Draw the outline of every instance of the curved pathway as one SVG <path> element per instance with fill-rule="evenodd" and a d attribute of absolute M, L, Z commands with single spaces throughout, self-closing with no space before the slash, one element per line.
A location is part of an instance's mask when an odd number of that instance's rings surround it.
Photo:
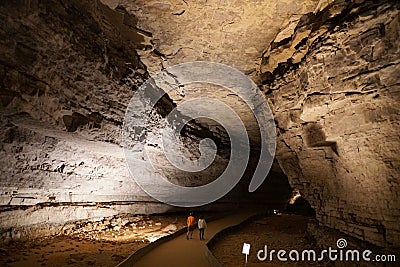
<path fill-rule="evenodd" d="M 207 228 L 205 232 L 205 240 L 199 240 L 198 230 L 196 229 L 191 240 L 186 240 L 186 232 L 176 237 L 157 246 L 142 257 L 136 262 L 130 259 L 136 254 L 132 254 L 129 258 L 119 265 L 119 267 L 185 267 L 189 266 L 194 267 L 218 266 L 218 264 L 211 254 L 206 244 L 214 235 L 226 228 L 237 225 L 256 214 L 254 211 L 246 211 L 235 214 L 228 215 L 222 218 L 207 223 Z"/>

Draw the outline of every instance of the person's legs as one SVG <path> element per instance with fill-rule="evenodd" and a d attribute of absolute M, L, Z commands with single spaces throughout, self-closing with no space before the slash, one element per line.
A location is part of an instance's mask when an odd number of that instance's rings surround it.
<path fill-rule="evenodd" d="M 190 230 L 190 226 L 188 226 L 187 229 L 186 239 L 188 240 L 189 238 Z"/>
<path fill-rule="evenodd" d="M 193 226 L 191 226 L 191 227 L 190 231 L 191 229 L 190 234 L 190 239 L 192 239 L 194 228 L 193 230 Z"/>
<path fill-rule="evenodd" d="M 200 228 L 202 229 L 199 229 L 200 233 L 200 240 L 204 240 L 204 228 Z"/>

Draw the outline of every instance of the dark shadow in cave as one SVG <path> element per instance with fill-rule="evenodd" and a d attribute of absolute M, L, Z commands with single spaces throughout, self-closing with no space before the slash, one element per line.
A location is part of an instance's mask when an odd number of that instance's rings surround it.
<path fill-rule="evenodd" d="M 285 211 L 286 213 L 293 214 L 308 216 L 310 216 L 314 217 L 315 215 L 315 210 L 314 210 L 306 199 L 302 197 L 298 197 L 293 204 L 288 204 L 288 205 Z"/>
<path fill-rule="evenodd" d="M 305 125 L 305 136 L 306 142 L 309 147 L 330 147 L 338 156 L 338 152 L 337 143 L 333 141 L 328 141 L 326 140 L 326 136 L 324 130 L 323 131 L 322 126 L 315 122 L 310 122 Z"/>

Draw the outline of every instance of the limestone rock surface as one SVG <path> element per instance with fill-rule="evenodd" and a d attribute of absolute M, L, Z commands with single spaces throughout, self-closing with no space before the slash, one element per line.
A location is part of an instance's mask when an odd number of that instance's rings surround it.
<path fill-rule="evenodd" d="M 290 184 L 301 192 L 315 210 L 319 224 L 333 228 L 366 241 L 383 246 L 400 246 L 400 231 L 398 220 L 400 213 L 399 183 L 400 173 L 400 137 L 399 132 L 400 106 L 399 97 L 400 83 L 399 3 L 395 1 L 336 1 L 321 10 L 303 16 L 291 18 L 264 53 L 260 67 L 264 81 L 263 89 L 271 104 L 279 130 L 278 147 L 276 157 L 289 179 Z"/>

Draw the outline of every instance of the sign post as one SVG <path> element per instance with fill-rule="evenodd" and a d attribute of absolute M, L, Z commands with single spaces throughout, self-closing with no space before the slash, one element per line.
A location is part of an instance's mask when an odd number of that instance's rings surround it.
<path fill-rule="evenodd" d="M 251 245 L 247 243 L 244 243 L 243 246 L 242 253 L 245 254 L 245 266 L 247 266 L 248 256 L 250 251 L 250 247 Z"/>

